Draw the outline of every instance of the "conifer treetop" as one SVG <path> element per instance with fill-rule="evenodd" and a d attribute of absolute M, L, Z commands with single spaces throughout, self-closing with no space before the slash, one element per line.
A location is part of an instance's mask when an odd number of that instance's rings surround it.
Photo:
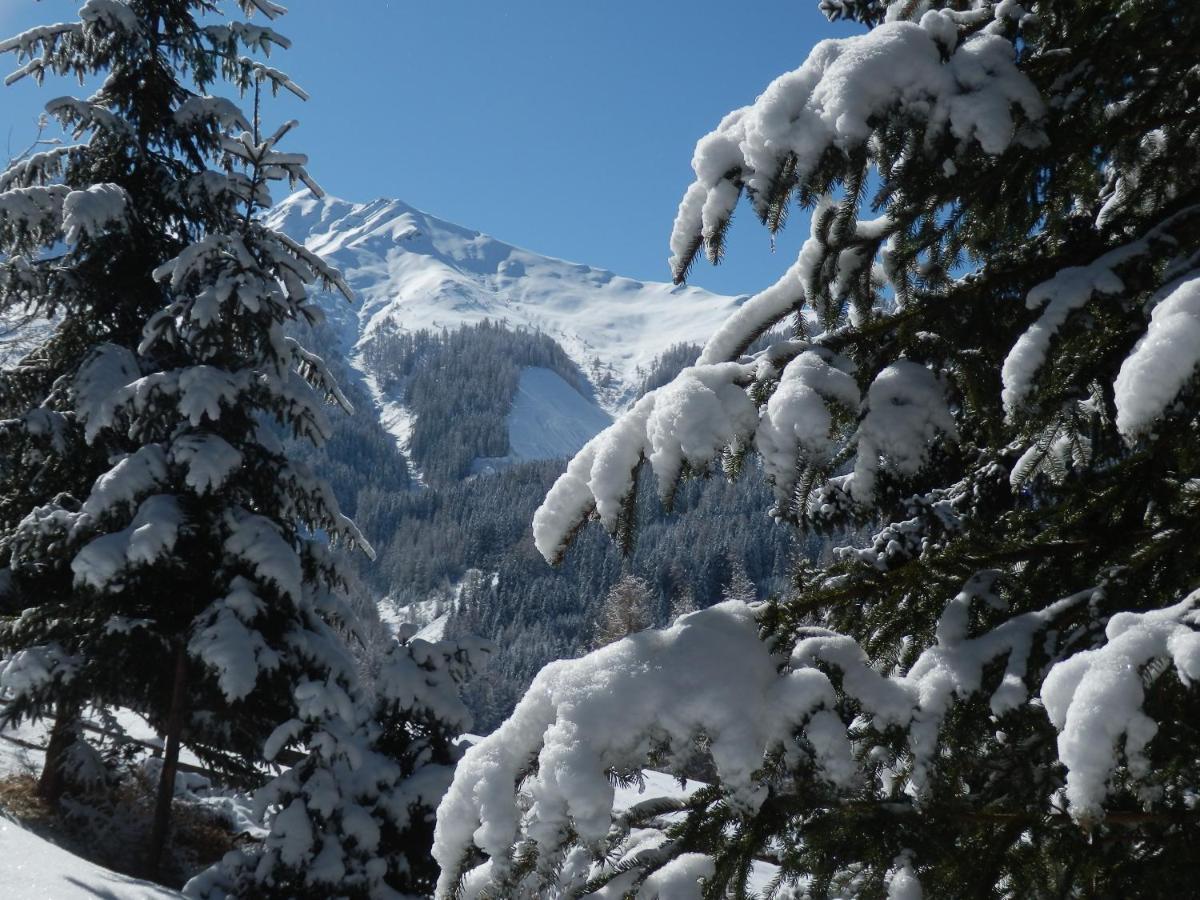
<path fill-rule="evenodd" d="M 0 44 L 21 63 L 9 80 L 50 75 L 102 76 L 95 94 L 50 100 L 47 109 L 70 132 L 74 144 L 24 156 L 0 177 L 0 302 L 58 322 L 45 342 L 0 378 L 8 418 L 0 428 L 30 487 L 11 501 L 15 522 L 0 538 L 0 558 L 20 617 L 4 627 L 5 685 L 13 690 L 7 717 L 42 715 L 64 701 L 129 706 L 163 726 L 172 670 L 187 676 L 188 737 L 207 759 L 241 768 L 295 704 L 345 692 L 356 676 L 335 626 L 352 620 L 339 594 L 345 579 L 328 541 L 371 552 L 361 533 L 340 510 L 330 486 L 286 451 L 284 435 L 321 443 L 331 434 L 325 404 L 349 405 L 324 361 L 302 345 L 304 329 L 323 320 L 309 289 L 350 291 L 334 267 L 263 223 L 273 184 L 283 181 L 319 192 L 302 155 L 284 149 L 296 122 L 263 132 L 261 95 L 282 90 L 305 95 L 285 74 L 246 54 L 267 54 L 289 42 L 269 27 L 236 21 L 204 24 L 225 7 L 208 0 L 88 0 L 75 22 L 32 29 Z M 237 9 L 274 20 L 285 8 L 263 0 L 244 0 Z M 224 83 L 235 98 L 211 94 Z"/>

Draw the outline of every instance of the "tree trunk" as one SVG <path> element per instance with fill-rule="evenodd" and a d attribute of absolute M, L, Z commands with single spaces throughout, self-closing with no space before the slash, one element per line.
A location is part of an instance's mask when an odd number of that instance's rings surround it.
<path fill-rule="evenodd" d="M 77 738 L 78 708 L 73 704 L 60 702 L 56 707 L 54 724 L 49 738 L 42 772 L 38 782 L 37 791 L 38 796 L 52 807 L 57 807 L 67 789 L 67 778 L 65 768 L 68 751 Z"/>
<path fill-rule="evenodd" d="M 152 879 L 158 877 L 169 831 L 180 745 L 186 705 L 188 664 L 186 646 L 181 643 L 177 649 L 171 703 L 166 728 L 165 743 L 147 862 L 147 872 Z"/>

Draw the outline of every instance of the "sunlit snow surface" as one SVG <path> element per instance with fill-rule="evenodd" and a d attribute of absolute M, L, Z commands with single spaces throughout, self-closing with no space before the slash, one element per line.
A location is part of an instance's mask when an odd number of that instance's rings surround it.
<path fill-rule="evenodd" d="M 612 410 L 626 405 L 643 369 L 674 342 L 703 343 L 742 301 L 696 288 L 632 280 L 601 269 L 538 255 L 411 208 L 400 201 L 382 199 L 359 205 L 329 197 L 319 200 L 305 191 L 289 197 L 273 210 L 268 221 L 342 269 L 359 302 L 354 308 L 332 299 L 323 304 L 340 331 L 348 352 L 378 329 L 392 325 L 404 330 L 453 328 L 489 320 L 542 331 L 555 339 L 586 373 L 597 363 L 611 367 L 617 385 L 601 401 Z"/>
<path fill-rule="evenodd" d="M 146 898 L 172 898 L 183 896 L 159 886 L 136 880 L 93 864 L 25 830 L 0 814 L 0 898 L 22 900 L 92 900 L 99 897 L 109 900 L 142 900 Z M 43 723 L 26 725 L 4 731 L 0 739 L 0 776 L 26 772 L 33 774 L 42 768 L 43 753 L 29 749 L 4 738 L 13 738 L 33 745 L 45 745 L 48 727 Z"/>
<path fill-rule="evenodd" d="M 549 369 L 534 367 L 522 371 L 516 397 L 508 420 L 511 454 L 524 459 L 566 458 L 574 455 L 583 445 L 611 422 L 611 416 L 582 395 L 557 374 Z"/>
<path fill-rule="evenodd" d="M 571 458 L 592 438 L 612 422 L 612 417 L 592 400 L 584 396 L 551 369 L 530 366 L 522 371 L 513 405 L 507 420 L 510 451 L 507 457 L 476 459 L 475 472 L 484 472 L 522 461 Z"/>
<path fill-rule="evenodd" d="M 182 897 L 179 893 L 102 868 L 25 830 L 0 813 L 0 899 L 10 900 L 67 900 L 103 898 L 107 900 L 135 900 Z M 206 780 L 182 771 L 177 778 L 178 795 L 188 803 L 206 807 L 227 816 L 237 831 L 259 838 L 266 832 L 254 818 L 251 797 L 216 788 L 208 789 Z M 0 777 L 16 774 L 38 774 L 45 758 L 41 747 L 47 743 L 49 723 L 42 721 L 0 731 Z M 150 742 L 157 740 L 155 732 L 137 715 L 127 710 L 113 710 L 116 721 L 129 737 Z M 180 761 L 196 765 L 201 762 L 185 749 Z"/>
<path fill-rule="evenodd" d="M 102 897 L 108 900 L 142 900 L 146 898 L 180 898 L 181 894 L 153 884 L 130 878 L 92 864 L 23 829 L 11 822 L 0 819 L 0 897 L 24 900 L 95 900 Z"/>

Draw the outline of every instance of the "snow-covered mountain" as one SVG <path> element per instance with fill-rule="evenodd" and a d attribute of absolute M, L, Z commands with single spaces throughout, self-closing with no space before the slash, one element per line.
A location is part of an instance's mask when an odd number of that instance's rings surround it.
<path fill-rule="evenodd" d="M 531 371 L 523 379 L 510 422 L 513 458 L 535 459 L 570 455 L 609 421 L 608 416 L 629 402 L 642 369 L 673 342 L 703 342 L 741 301 L 696 288 L 633 280 L 602 270 L 536 254 L 422 212 L 394 199 L 358 204 L 303 192 L 289 197 L 271 212 L 270 223 L 340 267 L 358 298 L 355 307 L 331 298 L 326 309 L 344 345 L 339 350 L 351 359 L 373 391 L 383 424 L 402 441 L 411 426 L 397 397 L 387 396 L 359 350 L 381 328 L 450 330 L 487 319 L 517 328 L 537 329 L 554 338 L 596 385 L 596 399 L 584 396 L 551 373 Z M 544 427 L 552 413 L 554 428 Z"/>
<path fill-rule="evenodd" d="M 590 398 L 584 396 L 554 371 L 540 367 L 529 367 L 522 372 L 517 393 L 508 417 L 510 456 L 502 459 L 479 459 L 476 467 L 483 470 L 511 461 L 565 458 L 572 456 L 589 440 L 611 422 L 611 416 Z"/>

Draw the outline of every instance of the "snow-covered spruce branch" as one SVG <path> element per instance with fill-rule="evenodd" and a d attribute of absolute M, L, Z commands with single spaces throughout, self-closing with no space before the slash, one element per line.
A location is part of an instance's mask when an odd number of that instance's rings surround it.
<path fill-rule="evenodd" d="M 679 475 L 757 450 L 783 516 L 882 523 L 867 546 L 836 550 L 834 564 L 804 568 L 795 595 L 735 626 L 713 610 L 705 673 L 688 682 L 692 620 L 547 671 L 507 725 L 480 747 L 442 808 L 443 889 L 491 897 L 583 892 L 651 898 L 673 888 L 686 898 L 744 889 L 745 861 L 773 853 L 790 879 L 812 878 L 812 896 L 883 896 L 927 878 L 937 895 L 1057 896 L 1083 883 L 1135 891 L 1155 875 L 1192 806 L 1196 575 L 1187 546 L 1200 505 L 1195 468 L 1198 243 L 1193 215 L 1195 99 L 1194 59 L 1156 51 L 1160 26 L 1182 27 L 1170 3 L 1078 11 L 1006 1 L 943 11 L 928 3 L 828 3 L 829 10 L 872 23 L 869 34 L 827 44 L 701 142 L 671 244 L 677 279 L 702 247 L 719 259 L 727 217 L 744 193 L 771 231 L 781 227 L 792 199 L 815 211 L 808 241 L 780 282 L 741 304 L 692 368 L 639 403 L 577 455 L 535 516 L 535 540 L 544 557 L 556 560 L 589 514 L 621 533 L 638 465 L 651 467 L 667 500 Z M 646 764 L 681 770 L 696 747 L 711 748 L 717 781 L 688 808 L 686 821 L 612 817 L 609 780 L 627 780 Z M 912 826 L 883 834 L 804 811 L 837 804 L 848 783 L 915 813 Z M 732 769 L 717 757 L 729 747 L 703 731 L 719 719 L 759 744 Z M 1118 866 L 1099 846 L 1109 801 L 1116 821 L 1137 830 Z M 765 673 L 761 695 L 733 694 L 726 659 Z M 1004 360 L 1026 358 L 1017 416 Z M 748 357 L 749 347 L 791 316 L 793 332 Z M 786 684 L 803 684 L 786 712 L 765 706 Z M 1184 882 L 1174 875 L 1155 882 L 1168 894 Z M 990 859 L 977 881 L 975 847 Z"/>
<path fill-rule="evenodd" d="M 580 525 L 593 511 L 610 534 L 616 531 L 638 467 L 645 459 L 658 478 L 661 496 L 668 499 L 685 467 L 702 472 L 721 451 L 730 446 L 758 449 L 766 473 L 775 486 L 781 516 L 790 516 L 798 460 L 825 465 L 846 448 L 857 448 L 856 464 L 845 486 L 856 501 L 870 501 L 881 466 L 903 477 L 917 474 L 936 438 L 954 439 L 957 429 L 948 405 L 945 386 L 938 374 L 916 362 L 901 358 L 877 374 L 861 398 L 851 361 L 822 347 L 818 340 L 795 355 L 779 372 L 774 368 L 769 350 L 746 362 L 700 365 L 684 370 L 673 382 L 648 394 L 577 454 L 534 515 L 534 534 L 538 550 L 549 560 L 557 560 Z M 769 398 L 760 408 L 743 385 L 749 382 Z"/>
<path fill-rule="evenodd" d="M 831 154 L 848 155 L 851 148 L 871 149 L 870 139 L 881 121 L 915 126 L 929 147 L 950 133 L 963 153 L 974 142 L 987 154 L 1000 154 L 1014 141 L 1035 146 L 1046 139 L 1036 125 L 1045 109 L 1037 90 L 1013 62 L 1013 46 L 1002 34 L 1005 4 L 984 4 L 971 14 L 931 9 L 917 22 L 891 21 L 859 37 L 820 42 L 802 67 L 775 80 L 753 104 L 730 113 L 715 131 L 700 141 L 692 163 L 697 178 L 680 204 L 671 240 L 672 266 L 677 279 L 682 279 L 702 246 L 716 260 L 734 207 L 744 190 L 764 221 L 795 186 L 808 185 Z"/>
<path fill-rule="evenodd" d="M 1109 250 L 1089 264 L 1064 269 L 1029 292 L 1025 303 L 1030 310 L 1042 310 L 1038 320 L 1018 338 L 1005 360 L 1002 373 L 1004 406 L 1010 416 L 1015 415 L 1034 387 L 1037 372 L 1044 364 L 1052 341 L 1071 315 L 1086 306 L 1095 296 L 1118 295 L 1128 290 L 1117 270 L 1155 258 L 1171 260 L 1179 254 L 1180 242 L 1173 232 L 1200 217 L 1200 206 L 1189 206 L 1172 214 L 1136 240 Z M 1163 342 L 1162 328 L 1151 326 L 1151 333 L 1130 358 L 1130 369 L 1123 372 L 1118 393 L 1122 433 L 1133 434 L 1158 417 L 1191 374 L 1200 358 L 1200 345 L 1174 328 L 1171 340 Z M 1174 302 L 1165 302 L 1159 315 L 1185 315 L 1184 323 L 1195 316 L 1185 299 L 1190 271 L 1173 270 L 1150 303 L 1154 310 L 1177 291 Z M 1144 360 L 1151 351 L 1165 351 L 1165 358 L 1156 360 L 1154 373 L 1147 369 Z M 1144 381 L 1145 409 L 1131 409 L 1142 406 L 1140 381 Z M 1131 374 L 1136 370 L 1143 372 L 1139 377 Z"/>
<path fill-rule="evenodd" d="M 926 214 L 890 187 L 881 193 L 885 214 L 862 222 L 857 216 L 868 167 L 888 171 L 896 137 L 919 121 L 928 154 L 948 135 L 961 155 L 976 147 L 986 156 L 999 156 L 1013 144 L 1037 147 L 1046 139 L 1036 125 L 1046 111 L 1035 87 L 1013 62 L 1014 46 L 1004 35 L 1009 12 L 985 3 L 975 12 L 929 11 L 918 22 L 890 21 L 859 37 L 820 43 L 803 67 L 776 80 L 754 104 L 731 114 L 698 145 L 693 163 L 697 177 L 681 204 L 672 238 L 672 265 L 681 280 L 701 245 L 716 259 L 730 214 L 743 189 L 764 221 L 776 228 L 794 190 L 815 204 L 811 232 L 795 263 L 776 284 L 745 301 L 709 341 L 694 368 L 649 396 L 578 454 L 534 518 L 536 543 L 546 559 L 558 559 L 568 539 L 593 511 L 610 532 L 615 532 L 638 465 L 647 459 L 666 499 L 683 469 L 702 470 L 725 448 L 757 448 L 776 490 L 781 517 L 807 516 L 793 492 L 802 471 L 807 482 L 818 483 L 832 474 L 827 465 L 856 456 L 854 476 L 845 487 L 858 503 L 870 501 L 880 466 L 901 477 L 916 474 L 935 438 L 954 438 L 957 431 L 947 401 L 946 373 L 903 358 L 864 374 L 833 349 L 845 339 L 845 313 L 849 306 L 850 328 L 888 329 L 890 318 L 905 316 L 906 276 L 892 257 L 895 241 Z M 825 334 L 734 362 L 760 336 L 794 314 L 797 332 L 806 330 L 805 307 L 819 315 Z M 947 179 L 956 170 L 947 159 Z"/>
<path fill-rule="evenodd" d="M 852 485 L 855 499 L 869 501 L 880 464 L 901 475 L 915 475 L 936 437 L 953 438 L 957 430 L 947 403 L 943 376 L 904 358 L 883 369 L 862 394 L 852 360 L 829 347 L 842 347 L 898 325 L 912 314 L 905 310 L 889 312 L 866 324 L 842 326 L 810 340 L 777 340 L 754 355 L 730 363 L 757 338 L 801 306 L 805 294 L 798 282 L 808 266 L 802 251 L 801 259 L 774 285 L 743 303 L 707 344 L 696 365 L 683 371 L 672 383 L 649 393 L 577 454 L 534 515 L 534 535 L 539 550 L 548 561 L 558 559 L 578 529 L 593 513 L 610 533 L 616 533 L 639 466 L 646 460 L 658 479 L 660 495 L 668 501 L 684 469 L 703 472 L 728 447 L 756 450 L 762 458 L 764 471 L 775 487 L 778 514 L 785 518 L 807 515 L 808 509 L 796 508 L 794 493 L 799 470 L 806 464 L 828 477 L 828 463 L 845 458 L 861 445 Z"/>
<path fill-rule="evenodd" d="M 14 187 L 27 187 L 37 185 L 44 185 L 61 176 L 65 164 L 73 154 L 77 154 L 79 148 L 71 146 L 62 146 L 58 140 L 41 138 L 45 125 L 44 119 L 39 125 L 38 135 L 25 150 L 15 154 L 0 177 L 0 192 L 6 191 Z M 38 151 L 38 147 L 49 145 L 51 149 Z"/>
<path fill-rule="evenodd" d="M 666 631 L 641 633 L 579 659 L 552 664 L 540 674 L 507 723 L 468 751 L 440 810 L 435 855 L 443 869 L 438 896 L 450 897 L 462 886 L 469 897 L 486 885 L 508 896 L 538 896 L 549 887 L 572 897 L 583 885 L 618 876 L 630 891 L 673 854 L 652 854 L 629 866 L 635 845 L 645 851 L 679 839 L 679 830 L 654 815 L 615 812 L 611 773 L 636 771 L 651 761 L 669 771 L 693 758 L 698 739 L 717 771 L 719 797 L 740 815 L 752 816 L 781 776 L 825 781 L 851 805 L 864 788 L 898 809 L 920 809 L 930 777 L 941 760 L 940 728 L 953 706 L 983 691 L 995 716 L 1028 703 L 1032 685 L 1059 734 L 1059 757 L 1067 772 L 1065 810 L 1080 823 L 1103 818 L 1108 781 L 1120 765 L 1135 780 L 1149 774 L 1141 752 L 1156 728 L 1145 713 L 1144 666 L 1166 658 L 1186 684 L 1200 674 L 1199 592 L 1165 610 L 1114 617 L 1107 628 L 1107 644 L 1052 661 L 1045 670 L 1029 670 L 1030 651 L 1038 639 L 1052 640 L 1055 621 L 1078 605 L 1095 602 L 1103 590 L 1088 589 L 976 635 L 968 634 L 972 603 L 987 601 L 986 579 L 975 579 L 945 608 L 933 643 L 904 674 L 881 675 L 853 639 L 822 629 L 808 629 L 789 647 L 771 647 L 761 639 L 756 608 L 732 601 L 683 617 Z M 911 757 L 885 784 L 866 735 L 902 728 Z M 1030 811 L 974 810 L 966 803 L 952 810 L 956 816 L 1019 820 Z M 985 689 L 984 673 L 995 661 L 1006 661 L 999 683 Z M 487 856 L 482 870 L 463 871 L 474 847 Z M 675 803 L 643 813 L 673 813 L 682 807 Z M 644 831 L 646 819 L 657 821 L 655 838 Z M 673 870 L 663 867 L 656 883 L 671 880 Z M 680 881 L 695 887 L 694 871 Z M 1139 812 L 1117 812 L 1135 822 Z"/>
<path fill-rule="evenodd" d="M 305 683 L 297 688 L 297 717 L 280 725 L 266 742 L 267 759 L 301 735 L 307 735 L 309 753 L 297 764 L 273 779 L 259 794 L 256 801 L 271 820 L 271 832 L 260 847 L 234 852 L 186 885 L 186 896 L 208 900 L 333 894 L 375 898 L 429 895 L 435 874 L 428 856 L 434 809 L 445 792 L 460 752 L 453 741 L 472 724 L 458 692 L 485 664 L 495 648 L 487 642 L 471 638 L 430 642 L 414 637 L 411 627 L 388 649 L 379 670 L 374 700 L 333 684 Z"/>

